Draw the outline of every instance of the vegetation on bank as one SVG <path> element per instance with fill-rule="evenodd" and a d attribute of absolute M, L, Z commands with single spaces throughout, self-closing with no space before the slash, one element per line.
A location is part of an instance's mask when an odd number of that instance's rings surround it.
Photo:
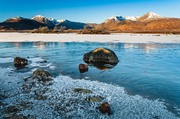
<path fill-rule="evenodd" d="M 53 28 L 55 29 L 50 29 L 46 26 L 47 27 L 40 27 L 39 29 L 35 29 L 29 32 L 34 33 L 71 33 L 86 34 L 110 34 L 110 32 L 101 30 L 87 29 L 79 30 L 67 29 L 64 27 L 59 27 L 61 28 L 55 27 Z"/>
<path fill-rule="evenodd" d="M 66 27 L 64 26 L 58 27 L 54 27 L 54 29 L 50 29 L 50 28 L 46 26 L 42 27 L 37 28 L 39 29 L 29 30 L 16 30 L 12 29 L 4 30 L 6 29 L 0 30 L 0 32 L 11 32 L 28 33 L 69 33 L 86 34 L 102 34 L 119 33 L 130 33 L 147 34 L 180 34 L 180 30 L 148 30 L 150 31 L 144 30 L 128 30 L 130 31 L 123 30 L 125 31 L 121 30 L 117 30 L 119 31 L 113 30 L 115 31 L 109 30 L 104 30 L 106 29 L 102 30 L 96 29 L 93 27 L 87 25 L 83 27 L 85 28 L 84 29 L 78 30 L 70 29 L 66 29 Z"/>

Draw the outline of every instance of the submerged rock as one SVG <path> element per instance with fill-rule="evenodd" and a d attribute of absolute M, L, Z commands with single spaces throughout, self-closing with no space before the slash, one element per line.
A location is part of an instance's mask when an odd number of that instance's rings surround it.
<path fill-rule="evenodd" d="M 88 71 L 88 65 L 84 64 L 79 64 L 79 69 L 80 73 L 83 73 Z"/>
<path fill-rule="evenodd" d="M 25 116 L 24 117 L 21 113 L 20 115 L 14 114 L 6 114 L 5 119 L 36 119 L 34 118 L 29 118 Z"/>
<path fill-rule="evenodd" d="M 90 102 L 101 102 L 104 98 L 100 96 L 94 96 L 92 97 L 88 97 L 86 100 Z"/>
<path fill-rule="evenodd" d="M 28 64 L 28 60 L 24 58 L 20 57 L 15 57 L 14 60 L 14 66 L 18 69 L 24 68 L 26 64 L 27 65 Z"/>
<path fill-rule="evenodd" d="M 87 89 L 80 88 L 76 88 L 72 91 L 80 93 L 92 93 L 92 91 Z"/>
<path fill-rule="evenodd" d="M 7 107 L 7 112 L 18 112 L 20 110 L 15 106 L 11 106 Z"/>
<path fill-rule="evenodd" d="M 39 100 L 46 100 L 47 98 L 47 96 L 40 95 L 36 95 L 34 98 L 34 99 Z"/>
<path fill-rule="evenodd" d="M 6 99 L 8 97 L 4 95 L 5 94 L 0 94 L 0 100 Z"/>
<path fill-rule="evenodd" d="M 38 69 L 34 71 L 33 74 L 33 78 L 37 78 L 39 80 L 44 82 L 49 81 L 53 80 L 52 79 L 50 73 L 46 71 L 41 69 Z"/>
<path fill-rule="evenodd" d="M 113 64 L 117 64 L 119 62 L 118 58 L 115 53 L 111 50 L 106 48 L 97 48 L 85 54 L 84 55 L 83 60 L 87 63 L 102 63 Z"/>
<path fill-rule="evenodd" d="M 110 106 L 108 102 L 103 102 L 99 107 L 100 112 L 105 113 L 109 115 L 111 114 L 111 111 Z"/>

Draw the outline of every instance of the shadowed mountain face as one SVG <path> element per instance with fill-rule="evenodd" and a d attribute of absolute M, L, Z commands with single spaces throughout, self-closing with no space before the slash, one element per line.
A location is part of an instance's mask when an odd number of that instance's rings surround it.
<path fill-rule="evenodd" d="M 12 30 L 31 30 L 36 29 L 40 27 L 46 26 L 47 25 L 38 22 L 34 20 L 24 18 L 20 17 L 16 18 L 12 18 L 8 19 L 5 21 L 1 23 L 0 22 L 0 27 L 1 29 Z"/>
<path fill-rule="evenodd" d="M 57 23 L 57 27 L 64 27 L 64 25 L 66 29 L 77 29 L 75 30 L 80 29 L 84 29 L 84 26 L 87 24 L 78 22 L 74 22 L 67 20 L 65 20 L 63 21 L 58 24 Z"/>
<path fill-rule="evenodd" d="M 73 29 L 77 30 L 80 29 L 84 29 L 85 23 L 75 22 L 67 20 L 58 20 L 60 21 L 50 18 L 52 19 L 48 19 L 45 17 L 39 15 L 37 16 L 36 16 L 31 19 L 24 18 L 20 17 L 14 18 L 10 18 L 5 21 L 1 23 L 0 24 L 0 29 L 11 30 L 29 30 L 38 29 L 40 27 L 47 26 L 51 29 L 52 29 L 56 26 L 60 28 L 63 27 L 66 29 Z"/>

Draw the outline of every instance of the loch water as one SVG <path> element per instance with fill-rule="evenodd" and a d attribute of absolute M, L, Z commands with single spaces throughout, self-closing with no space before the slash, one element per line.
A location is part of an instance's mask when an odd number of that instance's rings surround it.
<path fill-rule="evenodd" d="M 64 85 L 70 85 L 74 87 L 80 86 L 89 88 L 98 94 L 98 89 L 101 94 L 107 93 L 106 100 L 109 101 L 112 106 L 113 114 L 110 117 L 114 119 L 113 113 L 117 118 L 122 117 L 132 118 L 130 117 L 145 118 L 167 118 L 176 118 L 180 117 L 180 44 L 142 43 L 108 43 L 86 42 L 64 42 L 66 43 L 58 42 L 0 42 L 0 93 L 9 95 L 13 95 L 13 90 L 17 90 L 21 83 L 21 78 L 30 75 L 34 70 L 39 68 L 44 69 L 51 73 L 56 83 L 52 87 L 57 90 L 60 90 L 63 86 L 57 83 L 57 82 L 64 83 Z M 93 66 L 89 66 L 88 72 L 80 73 L 78 67 L 79 63 L 85 63 L 82 55 L 98 47 L 104 47 L 113 50 L 119 59 L 120 62 L 114 67 L 109 69 L 103 69 L 103 70 Z M 28 58 L 29 64 L 24 69 L 18 70 L 13 66 L 13 58 L 17 56 Z M 79 117 L 83 117 L 83 114 L 89 113 L 89 117 L 99 118 L 98 113 L 83 112 L 79 112 Z M 8 104 L 11 100 L 10 97 L 5 99 L 1 99 L 0 101 Z M 24 114 L 31 114 L 36 112 L 26 110 L 28 111 L 21 112 Z M 120 113 L 116 113 L 122 106 L 125 111 Z M 124 107 L 119 103 L 123 101 L 126 100 Z M 170 117 L 166 117 L 167 112 L 171 113 Z M 52 118 L 52 114 L 47 114 L 46 116 Z M 148 112 L 148 104 L 152 112 Z M 163 111 L 156 111 L 161 107 Z M 109 118 L 102 115 L 101 115 L 101 118 Z M 48 62 L 41 63 L 44 59 Z M 74 115 L 73 111 L 69 115 L 70 116 Z M 126 98 L 120 99 L 126 94 Z M 132 107 L 131 108 L 132 103 L 137 106 Z M 20 84 L 15 85 L 17 80 Z M 132 97 L 139 97 L 136 101 L 133 100 L 137 99 Z M 150 104 L 152 103 L 157 109 L 156 109 Z M 20 96 L 22 94 L 18 93 L 16 94 Z M 67 83 L 71 81 L 71 85 Z M 57 93 L 54 89 L 53 93 Z M 112 100 L 116 98 L 116 102 Z M 135 109 L 135 112 L 130 112 Z M 157 112 L 159 113 L 154 116 L 154 115 Z M 58 115 L 63 117 L 62 114 Z M 14 85 L 17 88 L 13 88 Z M 5 108 L 1 108 L 1 112 L 2 110 Z"/>

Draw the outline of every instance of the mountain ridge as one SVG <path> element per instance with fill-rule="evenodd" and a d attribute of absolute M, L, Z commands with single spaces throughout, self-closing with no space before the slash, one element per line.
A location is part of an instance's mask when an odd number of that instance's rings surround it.
<path fill-rule="evenodd" d="M 39 29 L 37 28 L 46 26 L 50 29 L 61 29 L 61 28 L 66 30 L 70 29 L 75 30 L 80 30 L 84 29 L 88 30 L 92 29 L 101 31 L 120 32 L 167 32 L 175 31 L 180 32 L 180 18 L 175 18 L 165 17 L 160 15 L 153 12 L 149 12 L 139 17 L 135 16 L 114 16 L 107 19 L 103 22 L 99 24 L 91 23 L 91 24 L 79 22 L 76 22 L 68 20 L 57 20 L 53 18 L 47 18 L 41 15 L 37 15 L 32 18 L 14 17 L 8 19 L 3 22 L 0 23 L 0 30 L 6 29 L 5 30 L 11 29 L 18 30 L 28 30 Z"/>

